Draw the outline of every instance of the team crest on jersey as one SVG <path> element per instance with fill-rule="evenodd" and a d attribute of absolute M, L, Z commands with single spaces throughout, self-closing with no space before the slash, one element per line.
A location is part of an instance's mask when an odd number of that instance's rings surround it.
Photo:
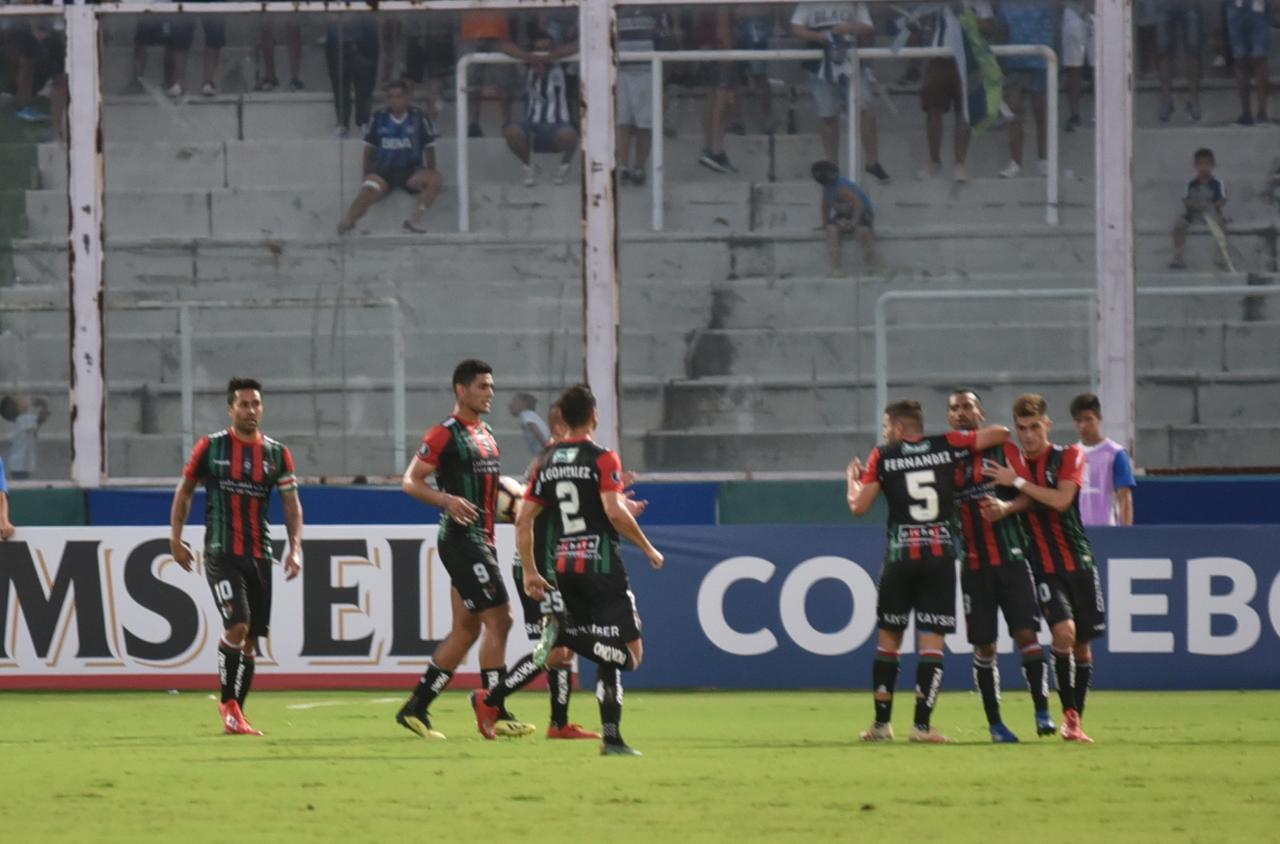
<path fill-rule="evenodd" d="M 275 467 L 270 461 L 264 459 L 262 465 L 264 475 L 269 476 L 273 474 Z"/>
<path fill-rule="evenodd" d="M 554 463 L 561 463 L 565 464 L 572 463 L 577 459 L 579 449 L 575 448 L 558 450 L 554 454 L 552 461 Z"/>
<path fill-rule="evenodd" d="M 611 473 L 611 477 L 612 481 L 616 484 L 621 484 L 622 479 L 620 472 L 615 471 Z"/>

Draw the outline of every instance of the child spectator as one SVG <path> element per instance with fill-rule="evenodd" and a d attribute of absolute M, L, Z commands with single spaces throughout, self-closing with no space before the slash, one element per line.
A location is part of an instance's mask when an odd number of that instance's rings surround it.
<path fill-rule="evenodd" d="M 841 254 L 843 237 L 851 235 L 861 244 L 864 263 L 869 266 L 877 265 L 874 242 L 874 209 L 869 197 L 853 180 L 840 176 L 838 165 L 826 160 L 813 163 L 811 170 L 813 178 L 822 186 L 821 225 L 825 235 L 830 271 L 833 277 L 843 277 Z"/>
<path fill-rule="evenodd" d="M 1215 158 L 1211 149 L 1201 148 L 1194 153 L 1195 177 L 1188 182 L 1183 199 L 1183 210 L 1176 222 L 1172 233 L 1174 252 L 1173 258 L 1169 265 L 1170 269 L 1185 269 L 1187 265 L 1184 256 L 1187 234 L 1191 227 L 1210 215 L 1221 225 L 1225 222 L 1222 211 L 1226 201 L 1225 187 L 1221 181 L 1214 176 Z"/>

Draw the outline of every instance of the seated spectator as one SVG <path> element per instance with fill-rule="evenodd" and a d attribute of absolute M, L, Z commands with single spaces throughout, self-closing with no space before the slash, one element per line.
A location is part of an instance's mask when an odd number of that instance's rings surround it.
<path fill-rule="evenodd" d="M 1269 92 L 1268 61 L 1271 39 L 1271 22 L 1267 8 L 1267 0 L 1233 0 L 1228 10 L 1228 35 L 1231 51 L 1235 61 L 1235 69 L 1241 105 L 1241 114 L 1236 123 L 1240 125 L 1251 125 L 1269 122 L 1267 107 Z M 1257 108 L 1252 110 L 1250 98 L 1251 77 L 1256 90 Z"/>
<path fill-rule="evenodd" d="M 930 161 L 917 175 L 922 179 L 932 178 L 941 171 L 941 150 L 944 115 L 951 110 L 954 116 L 954 159 L 953 179 L 957 182 L 967 182 L 965 164 L 971 134 L 970 127 L 965 119 L 965 98 L 968 94 L 961 86 L 961 79 L 955 58 L 933 58 L 927 63 L 921 88 L 921 105 L 926 114 L 926 131 Z M 935 11 L 921 20 L 926 46 L 941 47 L 944 41 L 944 12 Z M 964 0 L 961 10 L 972 10 L 979 21 L 979 27 L 987 35 L 994 30 L 994 12 L 988 0 Z"/>
<path fill-rule="evenodd" d="M 469 93 L 468 108 L 468 136 L 474 138 L 483 137 L 480 121 L 481 105 L 484 100 L 496 100 L 499 104 L 501 123 L 504 129 L 511 123 L 513 93 L 516 83 L 516 70 L 512 64 L 477 64 L 470 67 L 465 83 Z M 460 29 L 459 58 L 475 53 L 497 52 L 513 40 L 510 18 L 506 10 L 475 10 L 463 12 Z"/>
<path fill-rule="evenodd" d="M 218 14 L 189 14 L 175 17 L 170 26 L 170 37 L 173 48 L 174 81 L 168 92 L 170 96 L 179 97 L 185 93 L 184 81 L 186 76 L 187 55 L 192 45 L 197 17 L 203 32 L 204 44 L 202 96 L 211 97 L 216 95 L 217 87 L 215 79 L 220 51 L 225 45 L 225 20 Z M 212 0 L 197 0 L 197 2 L 212 2 Z"/>
<path fill-rule="evenodd" d="M 616 93 L 618 129 L 616 142 L 619 180 L 623 185 L 643 186 L 646 181 L 646 169 L 652 143 L 653 99 L 651 80 L 651 65 L 647 62 L 619 62 Z M 617 21 L 619 53 L 655 50 L 664 16 L 652 6 L 619 8 Z M 634 141 L 634 157 L 630 156 Z"/>
<path fill-rule="evenodd" d="M 1191 227 L 1210 217 L 1220 225 L 1226 223 L 1222 212 L 1226 201 L 1225 188 L 1222 182 L 1214 176 L 1215 158 L 1211 149 L 1201 148 L 1194 153 L 1195 176 L 1188 184 L 1184 193 L 1183 208 L 1176 222 L 1172 233 L 1174 252 L 1173 258 L 1169 265 L 1170 269 L 1183 269 L 1187 267 L 1184 255 L 1187 235 Z"/>
<path fill-rule="evenodd" d="M 791 30 L 795 37 L 822 48 L 825 54 L 821 61 L 810 65 L 810 88 L 815 102 L 825 154 L 831 160 L 838 160 L 839 127 L 838 118 L 845 109 L 852 68 L 848 53 L 856 47 L 856 38 L 863 36 L 874 36 L 875 31 L 870 12 L 864 2 L 798 3 L 791 19 Z M 879 162 L 875 116 L 870 107 L 876 81 L 869 67 L 863 65 L 859 91 L 860 125 L 866 163 L 864 170 L 884 183 L 891 178 Z"/>
<path fill-rule="evenodd" d="M 386 108 L 377 112 L 372 116 L 365 139 L 364 166 L 364 181 L 350 208 L 338 225 L 338 235 L 348 234 L 369 208 L 398 187 L 418 197 L 413 214 L 402 223 L 405 231 L 424 233 L 422 218 L 442 187 L 442 177 L 436 169 L 435 152 L 436 130 L 429 118 L 421 110 L 409 106 L 409 92 L 406 82 L 394 81 L 385 88 Z"/>
<path fill-rule="evenodd" d="M 20 120 L 31 123 L 44 122 L 52 120 L 57 138 L 65 139 L 65 123 L 68 94 L 65 67 L 66 39 L 60 29 L 62 20 L 44 17 L 20 23 L 15 37 L 18 56 L 15 85 L 15 116 Z M 36 95 L 46 83 L 50 84 L 50 114 L 40 111 L 33 103 Z"/>
<path fill-rule="evenodd" d="M 1081 0 L 1067 0 L 1063 8 L 1062 27 L 1062 63 L 1066 73 L 1069 116 L 1064 126 L 1064 132 L 1073 132 L 1082 125 L 1080 110 L 1085 66 L 1096 68 L 1095 14 L 1088 11 L 1089 3 Z"/>
<path fill-rule="evenodd" d="M 327 28 L 325 46 L 327 68 L 333 91 L 337 122 L 334 134 L 339 137 L 346 137 L 351 124 L 353 108 L 355 123 L 362 134 L 369 122 L 379 54 L 379 37 L 376 17 L 370 14 L 333 15 Z"/>
<path fill-rule="evenodd" d="M 878 263 L 874 241 L 874 209 L 869 197 L 854 181 L 839 175 L 838 165 L 831 161 L 819 161 L 812 165 L 811 172 L 814 179 L 822 186 L 821 226 L 825 234 L 830 273 L 837 278 L 843 276 L 841 255 L 843 238 L 852 235 L 861 245 L 865 265 L 874 267 Z"/>
<path fill-rule="evenodd" d="M 289 91 L 302 91 L 305 87 L 301 77 L 301 25 L 296 19 L 297 15 L 290 15 L 281 20 L 274 19 L 270 16 L 264 17 L 260 32 L 259 48 L 260 60 L 259 77 L 256 87 L 260 92 L 270 92 L 279 87 L 275 64 L 275 50 L 276 46 L 275 31 L 276 23 L 281 23 L 284 31 L 288 54 L 289 68 Z"/>
<path fill-rule="evenodd" d="M 1200 56 L 1204 33 L 1201 7 L 1190 0 L 1156 0 L 1156 25 L 1158 61 L 1162 99 L 1158 114 L 1159 122 L 1169 122 L 1175 109 L 1172 90 L 1173 80 L 1173 61 L 1179 34 L 1181 36 L 1189 92 L 1186 107 L 1187 118 L 1193 123 L 1201 119 L 1200 96 Z"/>
<path fill-rule="evenodd" d="M 502 129 L 509 148 L 524 165 L 524 185 L 531 187 L 537 184 L 539 169 L 531 157 L 535 153 L 560 153 L 560 163 L 553 181 L 558 185 L 565 183 L 578 143 L 578 134 L 573 126 L 567 98 L 567 80 L 563 64 L 557 60 L 576 51 L 576 42 L 556 47 L 550 35 L 535 28 L 531 35 L 532 51 L 527 51 L 511 41 L 501 44 L 501 50 L 527 64 L 525 85 L 526 103 L 525 119 L 520 125 L 510 124 Z"/>
<path fill-rule="evenodd" d="M 40 428 L 49 417 L 48 400 L 41 396 L 4 396 L 0 401 L 0 417 L 14 425 L 14 432 L 11 439 L 8 460 L 9 473 L 15 479 L 21 480 L 33 477 L 37 471 L 38 433 Z"/>
<path fill-rule="evenodd" d="M 1048 175 L 1046 103 L 1047 84 L 1045 59 L 1039 56 L 1008 56 L 1001 59 L 1005 73 L 1005 103 L 1013 112 L 1008 128 L 1011 159 L 1009 165 L 998 174 L 1005 178 L 1018 177 L 1022 171 L 1024 124 L 1027 97 L 1031 99 L 1035 122 L 1039 176 Z M 1000 7 L 1007 30 L 1007 42 L 1012 45 L 1038 44 L 1053 47 L 1055 40 L 1055 24 L 1053 10 L 1036 0 L 1005 0 Z"/>

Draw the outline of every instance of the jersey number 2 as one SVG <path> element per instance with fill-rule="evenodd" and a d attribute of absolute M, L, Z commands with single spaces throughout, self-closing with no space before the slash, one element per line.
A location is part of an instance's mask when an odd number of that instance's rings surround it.
<path fill-rule="evenodd" d="M 916 520 L 920 522 L 929 522 L 935 520 L 939 513 L 939 500 L 937 490 L 932 487 L 937 481 L 933 470 L 921 470 L 905 474 L 908 494 L 914 503 L 909 507 L 909 514 Z"/>
<path fill-rule="evenodd" d="M 580 502 L 578 489 L 576 485 L 569 481 L 561 481 L 556 484 L 555 490 L 565 535 L 570 535 L 583 532 L 586 528 L 586 520 L 577 516 L 580 510 Z"/>

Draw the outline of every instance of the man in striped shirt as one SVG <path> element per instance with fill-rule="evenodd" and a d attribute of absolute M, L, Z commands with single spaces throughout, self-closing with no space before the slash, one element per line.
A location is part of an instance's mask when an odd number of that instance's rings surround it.
<path fill-rule="evenodd" d="M 1037 734 L 1052 735 L 1057 731 L 1049 713 L 1048 680 L 1044 653 L 1037 639 L 1040 622 L 1034 579 L 1025 552 L 1027 541 L 1019 519 L 1008 519 L 994 524 L 982 517 L 982 501 L 997 493 L 985 463 L 1008 465 L 1018 459 L 1016 446 L 1007 441 L 957 465 L 955 484 L 956 505 L 964 547 L 961 556 L 961 585 L 968 640 L 974 647 L 974 678 L 982 698 L 992 740 L 997 743 L 1017 742 L 1017 737 L 1003 724 L 1000 712 L 1000 681 L 997 658 L 997 612 L 1002 612 L 1021 655 L 1023 670 L 1034 705 Z M 948 397 L 948 423 L 954 431 L 977 431 L 986 419 L 979 395 L 971 389 L 958 389 Z"/>
<path fill-rule="evenodd" d="M 1012 504 L 993 497 L 983 500 L 983 515 L 994 523 L 1014 513 L 1024 513 L 1041 610 L 1052 632 L 1055 673 L 1063 712 L 1062 736 L 1067 741 L 1092 742 L 1082 729 L 1081 720 L 1092 674 L 1091 640 L 1105 634 L 1105 608 L 1098 570 L 1079 514 L 1078 495 L 1086 480 L 1086 457 L 1078 445 L 1056 446 L 1048 440 L 1052 424 L 1044 397 L 1031 393 L 1020 396 L 1013 405 L 1016 432 L 1024 454 L 1011 467 L 986 464 L 997 486 L 1012 486 L 1021 493 Z"/>
<path fill-rule="evenodd" d="M 534 26 L 528 41 L 532 48 L 529 52 L 512 41 L 502 45 L 502 51 L 526 63 L 525 95 L 526 109 L 523 123 L 504 126 L 503 132 L 509 147 L 524 166 L 524 184 L 529 187 L 536 186 L 539 170 L 532 158 L 533 153 L 560 153 L 560 163 L 553 182 L 558 185 L 564 184 L 578 145 L 578 134 L 572 123 L 572 116 L 568 99 L 568 82 L 563 62 L 557 61 L 577 51 L 576 41 L 556 45 L 550 34 Z"/>
<path fill-rule="evenodd" d="M 175 493 L 171 511 L 170 551 L 179 565 L 190 572 L 195 557 L 181 537 L 197 484 L 206 488 L 204 570 L 225 625 L 218 652 L 221 692 L 220 713 L 226 734 L 261 735 L 247 720 L 242 711 L 253 680 L 258 638 L 269 634 L 273 557 L 267 513 L 272 488 L 280 489 L 290 548 L 284 560 L 285 580 L 293 580 L 300 573 L 303 518 L 291 452 L 282 444 L 262 434 L 259 428 L 263 407 L 260 382 L 251 378 L 232 378 L 226 392 L 231 425 L 226 429 L 203 437 L 194 448 Z"/>

